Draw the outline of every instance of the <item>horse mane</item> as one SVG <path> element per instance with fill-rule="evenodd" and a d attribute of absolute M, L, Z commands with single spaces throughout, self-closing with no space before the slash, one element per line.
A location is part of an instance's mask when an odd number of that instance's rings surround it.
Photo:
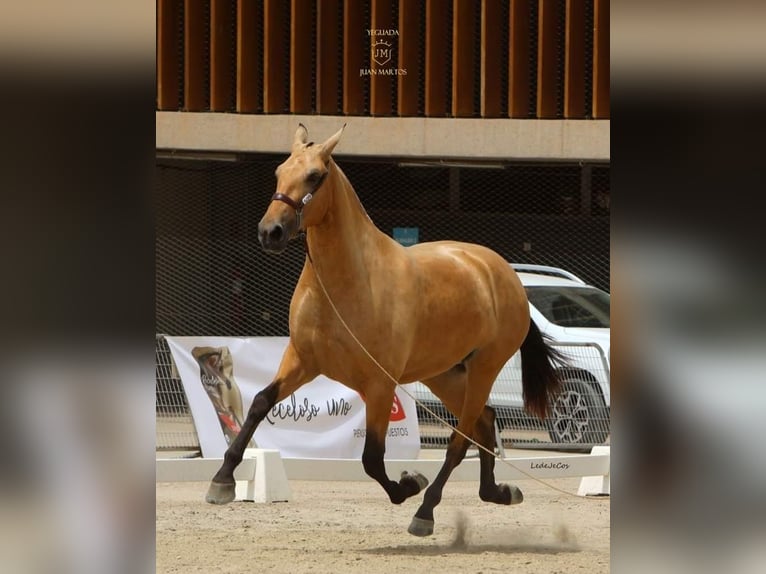
<path fill-rule="evenodd" d="M 357 193 L 345 174 L 332 158 L 330 160 L 330 164 L 338 173 L 342 182 L 343 182 L 350 192 L 351 196 L 355 199 L 359 209 L 367 218 L 373 225 L 375 225 L 373 221 L 364 207 Z"/>

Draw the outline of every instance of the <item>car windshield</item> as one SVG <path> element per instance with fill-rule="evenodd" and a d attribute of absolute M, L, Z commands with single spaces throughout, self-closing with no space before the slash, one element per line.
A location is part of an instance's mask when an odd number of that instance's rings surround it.
<path fill-rule="evenodd" d="M 610 294 L 593 287 L 551 286 L 530 286 L 526 288 L 529 301 L 546 319 L 557 325 L 564 327 L 597 328 L 610 328 Z"/>

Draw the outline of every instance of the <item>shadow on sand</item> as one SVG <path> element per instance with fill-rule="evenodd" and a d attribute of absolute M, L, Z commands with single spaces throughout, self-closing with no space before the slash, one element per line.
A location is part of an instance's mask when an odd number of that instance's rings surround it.
<path fill-rule="evenodd" d="M 441 544 L 432 546 L 418 545 L 405 546 L 406 545 L 371 548 L 361 551 L 363 553 L 407 556 L 435 556 L 449 554 L 466 554 L 470 555 L 488 553 L 517 554 L 536 554 L 555 555 L 565 553 L 574 553 L 582 551 L 579 546 L 572 544 L 550 543 L 518 543 L 496 544 L 457 544 L 453 543 L 447 544 Z"/>

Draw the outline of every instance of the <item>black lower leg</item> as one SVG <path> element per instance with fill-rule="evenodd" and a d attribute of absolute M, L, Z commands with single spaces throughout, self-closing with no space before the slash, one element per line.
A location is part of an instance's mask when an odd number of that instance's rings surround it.
<path fill-rule="evenodd" d="M 495 457 L 481 450 L 480 455 L 480 485 L 479 496 L 483 501 L 501 504 L 511 504 L 511 492 L 506 485 L 500 485 L 496 484 L 494 475 Z"/>
<path fill-rule="evenodd" d="M 224 461 L 220 469 L 214 477 L 212 482 L 227 484 L 234 484 L 233 471 L 242 460 L 244 452 L 258 425 L 265 417 L 276 402 L 278 394 L 278 387 L 279 381 L 275 381 L 256 395 L 248 412 L 245 422 L 235 440 L 231 443 L 224 456 Z"/>
<path fill-rule="evenodd" d="M 406 499 L 419 493 L 427 484 L 427 479 L 418 473 L 403 473 L 401 479 L 397 482 L 390 480 L 386 472 L 384 462 L 385 442 L 368 430 L 365 441 L 365 445 L 362 457 L 362 461 L 365 472 L 382 486 L 393 504 L 400 504 Z"/>
<path fill-rule="evenodd" d="M 469 444 L 463 437 L 453 432 L 451 438 L 445 457 L 445 461 L 437 476 L 429 488 L 425 491 L 423 502 L 420 506 L 415 514 L 416 518 L 428 521 L 433 521 L 433 510 L 441 501 L 443 489 L 451 473 L 454 469 L 463 459 L 467 451 Z"/>
<path fill-rule="evenodd" d="M 476 433 L 477 441 L 488 450 L 479 449 L 480 465 L 480 485 L 479 496 L 483 501 L 509 505 L 512 501 L 512 493 L 510 487 L 504 484 L 500 485 L 496 484 L 494 475 L 495 461 L 494 450 L 496 443 L 494 423 L 495 413 L 491 407 L 486 407 L 476 425 Z"/>

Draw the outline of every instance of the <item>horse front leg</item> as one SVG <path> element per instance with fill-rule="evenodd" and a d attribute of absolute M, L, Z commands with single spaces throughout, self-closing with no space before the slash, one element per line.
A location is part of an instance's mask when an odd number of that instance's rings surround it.
<path fill-rule="evenodd" d="M 257 427 L 276 403 L 282 400 L 315 377 L 314 373 L 307 370 L 300 360 L 293 346 L 289 344 L 283 355 L 275 380 L 263 390 L 256 394 L 248 412 L 246 419 L 239 433 L 226 451 L 223 464 L 213 478 L 206 495 L 206 501 L 212 504 L 225 504 L 235 499 L 235 482 L 233 473 L 242 460 L 245 450 Z"/>
<path fill-rule="evenodd" d="M 404 500 L 417 494 L 428 485 L 428 478 L 417 472 L 403 472 L 398 482 L 389 479 L 385 467 L 384 459 L 385 449 L 385 442 L 394 394 L 392 390 L 384 393 L 367 394 L 366 405 L 366 427 L 365 444 L 362 457 L 362 462 L 366 474 L 378 482 L 387 493 L 392 503 L 401 504 Z"/>

